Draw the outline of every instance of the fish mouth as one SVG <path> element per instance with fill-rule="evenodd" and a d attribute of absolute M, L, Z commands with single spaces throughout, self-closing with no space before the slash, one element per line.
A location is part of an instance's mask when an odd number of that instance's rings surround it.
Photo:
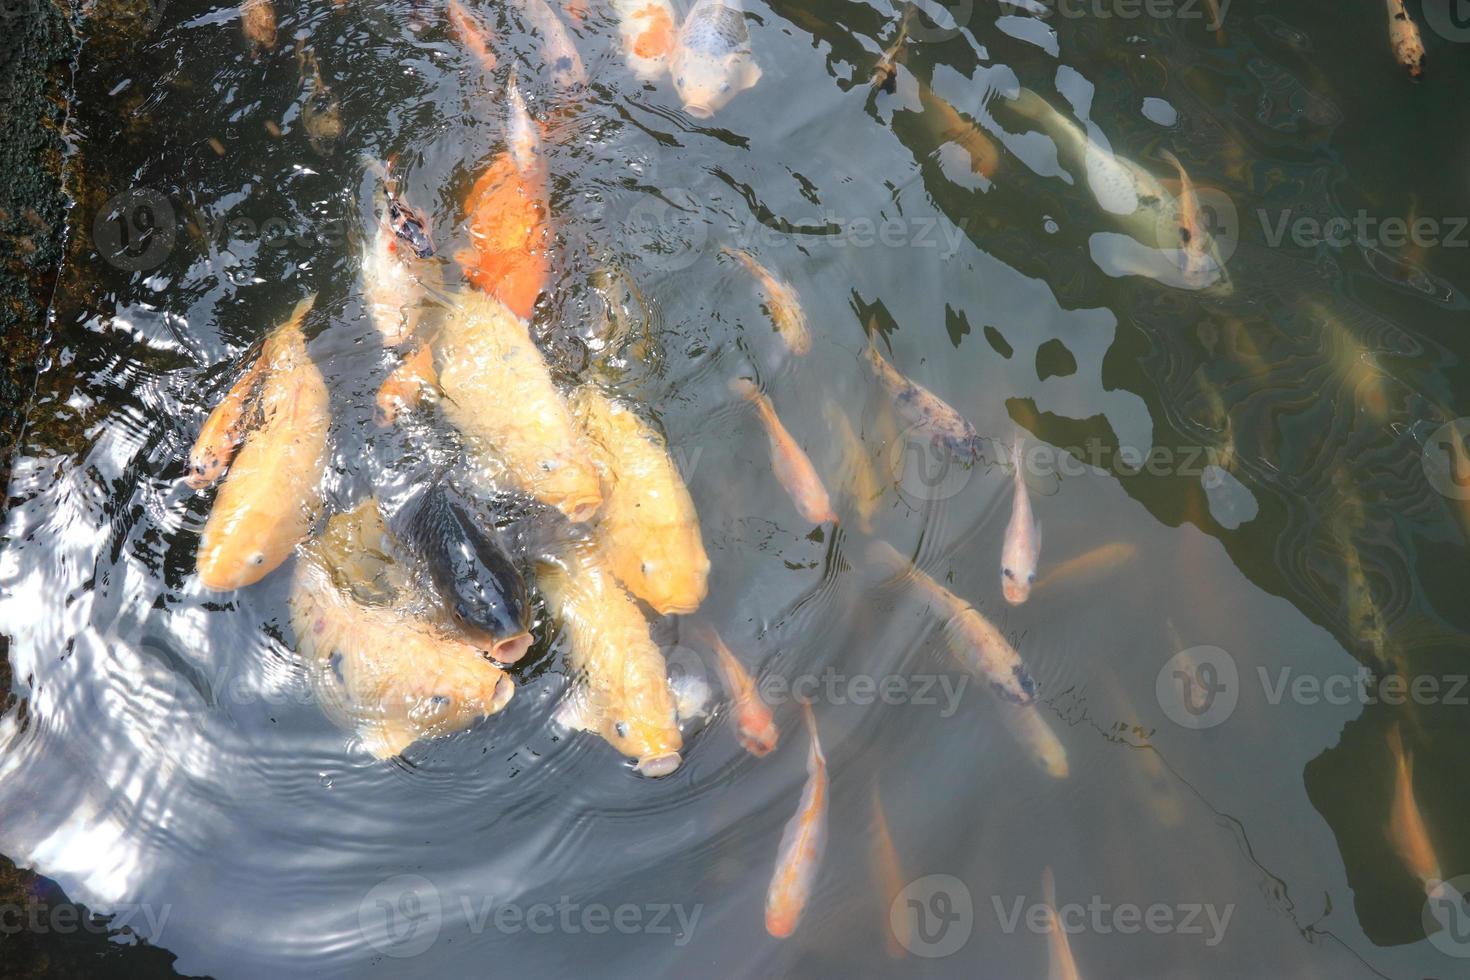
<path fill-rule="evenodd" d="M 521 659 L 533 644 L 533 636 L 528 631 L 494 642 L 490 647 L 490 656 L 496 661 L 507 664 L 514 663 Z"/>
<path fill-rule="evenodd" d="M 1007 583 L 1003 589 L 1003 594 L 1006 601 L 1012 605 L 1019 605 L 1025 603 L 1029 597 L 1029 588 L 1024 588 Z"/>
<path fill-rule="evenodd" d="M 580 500 L 567 501 L 562 509 L 568 520 L 574 523 L 582 523 L 592 518 L 601 506 L 602 500 L 601 496 L 594 498 L 589 496 Z"/>
<path fill-rule="evenodd" d="M 710 119 L 713 115 L 713 110 L 703 104 L 697 103 L 686 103 L 683 110 L 689 115 L 698 119 Z"/>
<path fill-rule="evenodd" d="M 640 759 L 635 767 L 642 775 L 652 778 L 662 777 L 672 773 L 678 768 L 682 761 L 680 754 L 676 752 L 669 752 L 657 756 Z"/>

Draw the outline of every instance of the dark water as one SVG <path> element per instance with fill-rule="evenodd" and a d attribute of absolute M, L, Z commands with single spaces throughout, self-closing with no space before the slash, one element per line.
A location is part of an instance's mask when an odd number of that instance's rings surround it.
<path fill-rule="evenodd" d="M 689 481 L 714 569 L 703 614 L 765 678 L 822 680 L 815 706 L 832 775 L 829 847 L 805 918 L 789 940 L 768 937 L 761 912 L 779 837 L 805 781 L 806 742 L 795 703 L 776 704 L 781 746 L 757 760 L 736 745 L 727 710 L 691 736 L 677 774 L 643 780 L 600 740 L 549 726 L 567 684 L 564 650 L 542 612 L 538 646 L 505 713 L 385 764 L 356 749 L 314 704 L 285 609 L 289 569 L 237 594 L 205 593 L 192 568 L 211 497 L 182 485 L 184 454 L 242 355 L 307 292 L 320 294 L 306 332 L 333 393 L 333 450 L 325 491 L 336 505 L 362 492 L 381 363 L 357 284 L 357 246 L 373 212 L 361 155 L 397 156 L 406 194 L 430 213 L 444 255 L 464 245 L 463 194 L 502 143 L 500 83 L 468 58 L 433 2 L 280 3 L 277 50 L 250 60 L 234 9 L 178 0 L 149 11 L 135 35 L 93 36 L 76 74 L 70 254 L 11 486 L 0 572 L 16 702 L 0 721 L 0 850 L 177 955 L 180 973 L 220 975 L 509 976 L 596 970 L 618 974 L 1041 976 L 1048 967 L 1048 932 L 1028 925 L 1050 866 L 1082 977 L 1459 976 L 1470 970 L 1469 912 L 1427 900 L 1386 834 L 1395 778 L 1385 734 L 1397 723 L 1414 755 L 1413 790 L 1445 878 L 1470 872 L 1465 806 L 1467 507 L 1451 495 L 1443 426 L 1465 411 L 1470 187 L 1464 164 L 1470 50 L 1455 31 L 1425 28 L 1429 73 L 1416 85 L 1394 64 L 1377 4 L 1233 2 L 1217 36 L 1187 3 L 1165 16 L 1035 15 L 985 4 L 924 8 L 893 94 L 872 94 L 866 80 L 901 11 L 867 3 L 752 4 L 747 18 L 763 79 L 707 122 L 688 118 L 668 84 L 643 88 L 624 67 L 611 14 L 596 6 L 575 34 L 593 85 L 547 144 L 557 231 L 553 279 L 534 326 L 562 381 L 578 376 L 598 265 L 623 267 L 647 301 L 653 346 L 611 381 L 661 422 Z M 1003 107 L 1017 85 L 1084 108 L 1115 151 L 1167 179 L 1160 149 L 1176 153 L 1215 210 L 1231 288 L 1197 291 L 1126 271 L 1117 227 L 1046 139 Z M 912 447 L 859 356 L 873 318 L 893 362 L 1003 444 L 1019 429 L 1038 455 L 1031 500 L 1043 530 L 1040 572 L 1108 543 L 1132 547 L 1123 564 L 1043 586 L 1020 608 L 1001 602 L 999 564 L 1012 493 L 1004 465 L 938 471 Z M 1048 775 L 1014 735 L 1015 713 L 951 660 L 932 610 L 874 567 L 844 484 L 833 410 L 852 420 L 885 485 L 872 528 L 1004 629 L 1041 687 L 1041 715 L 1066 749 L 1068 776 Z M 840 528 L 805 525 L 771 475 L 765 437 L 725 382 L 757 375 L 838 500 Z M 809 356 L 785 355 L 747 275 L 717 250 L 743 244 L 799 291 L 815 335 Z M 1281 220 L 1428 218 L 1441 243 L 1423 247 L 1272 240 Z M 313 46 L 346 124 L 330 157 L 307 146 L 293 39 Z M 172 215 L 124 267 L 105 261 L 113 196 Z M 495 7 L 480 6 L 541 112 L 551 96 L 536 42 Z M 875 858 L 877 792 L 897 854 L 908 950 L 889 942 L 890 889 Z M 921 82 L 1002 147 L 993 177 L 981 178 Z M 1435 685 L 1406 704 L 1352 694 L 1361 667 Z M 1173 670 L 1220 689 L 1201 715 L 1185 712 Z M 684 665 L 713 674 L 668 620 L 654 634 Z M 892 705 L 860 692 L 859 678 L 901 686 Z M 1139 472 L 1124 449 L 1160 460 Z"/>

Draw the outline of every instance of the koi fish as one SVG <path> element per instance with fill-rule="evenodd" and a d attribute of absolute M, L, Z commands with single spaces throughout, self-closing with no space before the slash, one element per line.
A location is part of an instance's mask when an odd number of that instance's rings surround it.
<path fill-rule="evenodd" d="M 903 557 L 885 541 L 875 538 L 868 548 L 869 559 L 915 586 L 936 605 L 946 618 L 945 635 L 953 654 L 970 670 L 989 683 L 1001 698 L 1023 705 L 1031 704 L 1036 699 L 1036 684 L 1013 647 L 996 626 L 972 607 Z"/>
<path fill-rule="evenodd" d="M 1394 792 L 1390 809 L 1387 833 L 1390 843 L 1407 868 L 1423 884 L 1427 891 L 1432 891 L 1443 878 L 1438 860 L 1413 792 L 1413 756 L 1405 752 L 1398 724 L 1396 723 L 1388 730 L 1387 741 L 1394 763 Z"/>
<path fill-rule="evenodd" d="M 995 142 L 983 129 L 960 114 L 952 104 L 936 93 L 926 84 L 918 82 L 918 94 L 922 109 L 934 135 L 942 142 L 952 142 L 964 149 L 970 158 L 972 171 L 990 180 L 999 168 L 1000 154 Z"/>
<path fill-rule="evenodd" d="M 809 327 L 797 293 L 790 285 L 778 279 L 766 268 L 746 252 L 722 246 L 721 253 L 738 261 L 754 276 L 761 287 L 765 297 L 767 311 L 778 332 L 789 349 L 798 356 L 808 354 L 811 348 L 811 337 Z"/>
<path fill-rule="evenodd" d="M 1012 605 L 1020 605 L 1026 601 L 1036 577 L 1036 569 L 1040 544 L 1040 528 L 1033 519 L 1025 479 L 1019 436 L 1013 444 L 1014 490 L 1012 513 L 1005 532 L 1002 557 L 1002 589 L 1005 600 Z"/>
<path fill-rule="evenodd" d="M 835 430 L 844 469 L 843 483 L 857 511 L 859 529 L 866 534 L 872 534 L 872 519 L 877 503 L 883 492 L 874 472 L 871 459 L 864 444 L 854 431 L 845 412 L 833 401 L 827 401 L 823 408 L 830 427 Z"/>
<path fill-rule="evenodd" d="M 1417 24 L 1409 16 L 1403 0 L 1386 0 L 1389 18 L 1389 35 L 1394 55 L 1399 64 L 1406 68 L 1412 78 L 1417 79 L 1422 76 L 1425 51 Z"/>
<path fill-rule="evenodd" d="M 315 53 L 298 39 L 296 53 L 301 81 L 307 88 L 307 94 L 302 109 L 302 120 L 311 148 L 320 155 L 329 157 L 343 131 L 343 123 L 340 111 L 340 103 L 323 80 Z"/>
<path fill-rule="evenodd" d="M 730 390 L 754 405 L 767 432 L 775 475 L 792 498 L 803 518 L 817 524 L 837 521 L 826 490 L 809 459 L 782 424 L 767 396 L 760 392 L 752 382 L 738 378 L 730 381 Z"/>
<path fill-rule="evenodd" d="M 643 82 L 657 82 L 669 69 L 669 64 L 678 36 L 677 14 L 669 0 L 612 0 L 612 8 L 617 18 L 624 56 L 631 71 Z"/>
<path fill-rule="evenodd" d="M 448 7 L 448 18 L 450 23 L 461 42 L 479 62 L 484 71 L 491 72 L 497 67 L 498 59 L 492 47 L 493 35 L 480 19 L 469 11 L 460 0 L 450 0 Z"/>
<path fill-rule="evenodd" d="M 503 709 L 515 693 L 513 680 L 466 641 L 448 634 L 399 605 L 374 604 L 358 595 L 358 587 L 374 585 L 362 569 L 375 570 L 384 559 L 376 547 L 362 555 L 334 552 L 343 540 L 363 537 L 350 523 L 363 520 L 360 511 L 331 518 L 322 539 L 307 545 L 298 564 L 289 602 L 300 653 L 312 663 L 312 683 L 329 718 L 357 733 L 366 748 L 380 760 L 399 755 L 417 740 L 453 733 Z"/>
<path fill-rule="evenodd" d="M 1179 267 L 1186 280 L 1192 283 L 1208 283 L 1224 276 L 1224 261 L 1199 202 L 1197 191 L 1182 164 L 1170 150 L 1162 148 L 1159 155 L 1176 169 L 1180 183 L 1180 192 L 1175 201 L 1177 218 L 1174 225 L 1179 240 L 1174 245 L 1179 249 Z"/>
<path fill-rule="evenodd" d="M 1036 704 L 1032 704 L 1002 711 L 1003 723 L 1026 748 L 1036 762 L 1048 775 L 1058 779 L 1067 778 L 1070 773 L 1066 750 Z"/>
<path fill-rule="evenodd" d="M 763 74 L 752 54 L 749 34 L 740 0 L 696 0 L 680 29 L 670 62 L 675 89 L 683 103 L 684 111 L 698 119 L 709 119 L 738 93 L 754 86 Z"/>
<path fill-rule="evenodd" d="M 568 31 L 546 0 L 515 0 L 516 6 L 533 31 L 540 36 L 545 61 L 550 65 L 553 83 L 557 89 L 567 92 L 585 85 L 587 81 L 585 66 Z"/>
<path fill-rule="evenodd" d="M 904 60 L 906 53 L 906 44 L 910 21 L 914 11 L 913 4 L 908 4 L 905 9 L 896 37 L 884 51 L 870 74 L 870 85 L 875 89 L 891 94 L 896 90 L 897 66 Z"/>
<path fill-rule="evenodd" d="M 190 452 L 187 468 L 186 484 L 196 490 L 202 490 L 214 484 L 224 473 L 239 446 L 243 442 L 251 427 L 258 424 L 258 392 L 264 373 L 266 357 L 258 357 L 246 368 L 206 419 Z"/>
<path fill-rule="evenodd" d="M 1049 980 L 1080 980 L 1080 974 L 1071 950 L 1069 940 L 1057 910 L 1054 878 L 1050 866 L 1043 870 L 1042 884 L 1044 899 L 1049 915 L 1048 944 L 1050 952 Z"/>
<path fill-rule="evenodd" d="M 495 298 L 465 290 L 445 313 L 434 350 L 445 415 L 456 428 L 481 443 L 476 450 L 489 453 L 522 490 L 544 503 L 559 509 L 570 521 L 579 522 L 589 519 L 603 503 L 600 481 L 565 401 L 554 385 L 542 354 L 530 337 L 527 325 Z"/>
<path fill-rule="evenodd" d="M 572 547 L 560 561 L 538 564 L 537 582 L 552 612 L 569 638 L 569 661 L 581 679 L 575 694 L 558 710 L 558 720 L 568 727 L 595 732 L 624 755 L 637 758 L 636 770 L 652 778 L 670 774 L 681 764 L 682 739 L 664 657 L 650 636 L 648 623 L 632 598 L 623 590 L 594 547 Z"/>
<path fill-rule="evenodd" d="M 427 573 L 438 594 L 447 602 L 452 619 L 464 636 L 503 664 L 518 661 L 532 645 L 530 608 L 525 583 L 495 529 L 491 517 L 443 481 L 437 480 L 405 498 L 392 501 L 384 515 L 397 542 Z"/>
<path fill-rule="evenodd" d="M 375 397 L 375 418 L 379 425 L 386 426 L 393 424 L 401 412 L 418 405 L 438 392 L 437 374 L 434 369 L 432 350 L 428 345 L 420 344 L 415 347 L 391 372 L 380 387 Z"/>
<path fill-rule="evenodd" d="M 715 652 L 722 682 L 733 706 L 737 739 L 745 750 L 756 757 L 763 757 L 776 747 L 779 737 L 779 731 L 769 708 L 761 696 L 757 684 L 743 665 L 729 649 L 713 626 L 701 624 L 693 628 L 703 643 Z"/>
<path fill-rule="evenodd" d="M 390 172 L 392 167 L 380 168 L 376 161 L 369 160 L 369 169 L 382 169 L 386 201 L 375 225 L 373 236 L 363 244 L 360 260 L 360 272 L 364 301 L 371 321 L 386 347 L 397 347 L 418 328 L 424 296 L 424 289 L 413 265 L 415 259 L 428 258 L 434 252 L 427 219 L 398 198 Z"/>
<path fill-rule="evenodd" d="M 803 701 L 802 706 L 811 741 L 807 765 L 808 778 L 796 812 L 784 828 L 774 872 L 767 894 L 765 922 L 768 933 L 775 938 L 787 938 L 796 929 L 811 893 L 825 848 L 827 835 L 828 785 L 827 764 L 820 745 L 816 724 L 810 704 Z"/>
<path fill-rule="evenodd" d="M 571 395 L 571 408 L 593 450 L 592 456 L 605 481 L 604 505 L 598 525 L 599 538 L 614 574 L 632 592 L 662 614 L 691 614 L 705 598 L 710 564 L 702 542 L 698 517 L 691 496 L 660 435 L 627 406 L 613 401 L 596 388 L 584 386 Z"/>
<path fill-rule="evenodd" d="M 197 567 L 203 587 L 221 592 L 254 584 L 282 563 L 312 528 L 321 504 L 319 485 L 325 465 L 329 420 L 328 395 L 323 377 L 309 356 L 300 326 L 315 300 L 313 295 L 299 303 L 286 323 L 275 329 L 266 346 L 271 360 L 266 364 L 258 398 L 260 423 L 249 432 L 218 494 L 202 534 L 197 557 Z"/>
<path fill-rule="evenodd" d="M 470 282 L 502 302 L 520 319 L 529 320 L 548 278 L 550 236 L 548 194 L 544 168 L 525 171 L 518 164 L 516 154 L 508 150 L 496 157 L 474 184 L 465 202 L 472 248 L 460 251 L 456 256 Z"/>
<path fill-rule="evenodd" d="M 1053 588 L 1069 580 L 1111 570 L 1136 556 L 1137 548 L 1128 542 L 1110 542 L 1056 565 L 1032 587 L 1036 590 Z"/>
<path fill-rule="evenodd" d="M 270 0 L 243 0 L 240 7 L 240 13 L 242 30 L 251 58 L 257 58 L 263 53 L 274 49 L 277 38 L 277 22 L 274 8 Z"/>
<path fill-rule="evenodd" d="M 962 460 L 977 458 L 980 452 L 980 439 L 973 426 L 951 406 L 927 389 L 903 376 L 879 352 L 873 339 L 876 329 L 876 321 L 870 321 L 869 336 L 864 356 L 882 385 L 888 392 L 905 426 L 929 437 L 930 444 Z M 902 452 L 903 447 L 895 443 L 894 448 Z"/>

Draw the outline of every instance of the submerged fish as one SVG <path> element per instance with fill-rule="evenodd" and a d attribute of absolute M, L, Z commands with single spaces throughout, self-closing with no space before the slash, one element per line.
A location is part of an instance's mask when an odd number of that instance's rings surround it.
<path fill-rule="evenodd" d="M 570 727 L 595 732 L 624 755 L 636 758 L 638 771 L 653 778 L 673 773 L 681 763 L 682 739 L 664 657 L 650 636 L 648 621 L 595 550 L 585 546 L 568 549 L 561 562 L 544 562 L 537 566 L 537 582 L 552 612 L 568 636 L 570 663 L 579 676 L 579 685 L 557 717 Z"/>
<path fill-rule="evenodd" d="M 715 652 L 717 664 L 726 693 L 732 703 L 737 739 L 746 751 L 757 757 L 763 757 L 776 747 L 779 737 L 779 731 L 769 708 L 761 696 L 758 686 L 744 666 L 730 650 L 713 626 L 698 623 L 693 629 L 701 641 Z"/>
<path fill-rule="evenodd" d="M 867 550 L 870 560 L 914 585 L 932 601 L 946 618 L 945 634 L 952 651 L 966 667 L 991 684 L 996 693 L 1004 699 L 1025 705 L 1032 703 L 1036 697 L 1036 684 L 1015 650 L 999 629 L 970 605 L 951 592 L 902 556 L 885 541 L 874 539 Z"/>
<path fill-rule="evenodd" d="M 527 324 L 494 298 L 469 290 L 458 294 L 443 316 L 434 350 L 445 415 L 461 432 L 481 442 L 475 449 L 499 464 L 519 488 L 578 522 L 588 520 L 603 503 L 602 489 L 589 452 L 563 398 L 554 385 L 542 354 L 530 337 Z"/>
<path fill-rule="evenodd" d="M 546 0 L 514 0 L 516 6 L 534 33 L 540 37 L 545 61 L 550 66 L 553 83 L 561 91 L 568 92 L 585 85 L 587 80 L 585 67 L 569 32 Z"/>
<path fill-rule="evenodd" d="M 243 0 L 240 7 L 240 14 L 242 30 L 251 57 L 256 58 L 266 51 L 274 49 L 277 38 L 277 23 L 275 11 L 271 0 Z"/>
<path fill-rule="evenodd" d="M 1054 876 L 1049 866 L 1043 870 L 1042 885 L 1044 900 L 1048 913 L 1048 943 L 1050 954 L 1049 980 L 1080 980 L 1080 973 L 1070 948 L 1070 943 L 1057 909 Z"/>
<path fill-rule="evenodd" d="M 773 469 L 779 481 L 789 494 L 803 518 L 817 524 L 838 521 L 826 490 L 810 460 L 782 424 L 769 399 L 749 380 L 738 378 L 730 381 L 730 391 L 754 404 L 767 433 L 771 452 Z"/>
<path fill-rule="evenodd" d="M 433 255 L 427 219 L 398 198 L 388 167 L 383 169 L 385 193 L 380 199 L 382 210 L 375 222 L 373 235 L 363 243 L 360 261 L 360 271 L 364 300 L 370 320 L 386 347 L 398 346 L 417 329 L 425 296 L 416 261 Z M 376 161 L 370 161 L 370 169 L 380 168 Z"/>
<path fill-rule="evenodd" d="M 375 397 L 375 418 L 379 425 L 390 426 L 404 410 L 412 409 L 438 393 L 437 375 L 434 369 L 431 348 L 425 344 L 419 344 L 412 349 L 392 371 L 381 385 Z"/>
<path fill-rule="evenodd" d="M 901 959 L 910 947 L 912 938 L 909 929 L 910 916 L 893 916 L 892 908 L 905 886 L 905 876 L 888 825 L 877 783 L 874 783 L 872 795 L 872 802 L 874 826 L 872 851 L 880 892 L 883 929 L 889 958 Z"/>
<path fill-rule="evenodd" d="M 660 435 L 627 406 L 612 400 L 595 387 L 583 386 L 570 399 L 572 411 L 587 436 L 605 483 L 603 508 L 598 524 L 598 536 L 613 572 L 632 593 L 646 601 L 662 615 L 692 613 L 705 598 L 710 564 L 703 545 L 698 517 L 691 496 Z"/>
<path fill-rule="evenodd" d="M 1389 18 L 1389 35 L 1394 55 L 1399 64 L 1407 69 L 1411 77 L 1417 79 L 1422 76 L 1425 51 L 1418 27 L 1409 15 L 1403 0 L 1386 0 Z"/>
<path fill-rule="evenodd" d="M 895 38 L 884 51 L 870 74 L 870 83 L 873 88 L 891 94 L 896 90 L 897 67 L 905 58 L 909 26 L 915 7 L 911 4 L 906 4 L 904 14 L 900 21 L 898 32 Z"/>
<path fill-rule="evenodd" d="M 196 562 L 201 582 L 208 589 L 223 591 L 252 585 L 280 565 L 313 527 L 321 504 L 319 485 L 324 470 L 330 417 L 326 384 L 307 351 L 301 325 L 314 302 L 315 295 L 299 302 L 288 321 L 274 330 L 261 355 L 270 357 L 264 367 L 258 399 L 259 423 L 247 436 L 214 502 L 202 534 Z"/>
<path fill-rule="evenodd" d="M 1137 547 L 1122 541 L 1104 544 L 1056 565 L 1032 587 L 1036 590 L 1053 588 L 1070 580 L 1111 570 L 1136 556 Z"/>
<path fill-rule="evenodd" d="M 247 366 L 206 420 L 190 451 L 187 467 L 186 483 L 193 489 L 202 490 L 216 482 L 225 472 L 237 449 L 253 426 L 258 425 L 258 394 L 267 359 L 263 354 Z"/>
<path fill-rule="evenodd" d="M 808 777 L 797 810 L 784 829 L 773 875 L 768 889 L 765 912 L 765 922 L 768 933 L 775 938 L 786 938 L 795 931 L 809 899 L 825 849 L 827 836 L 828 784 L 827 763 L 820 745 L 816 724 L 810 703 L 803 702 L 802 707 L 810 738 L 807 767 Z"/>
<path fill-rule="evenodd" d="M 1186 281 L 1201 284 L 1216 281 L 1224 276 L 1224 259 L 1210 230 L 1193 183 L 1183 165 L 1171 151 L 1165 148 L 1160 151 L 1160 156 L 1175 168 L 1180 182 L 1180 192 L 1175 201 L 1175 216 L 1173 227 L 1178 240 L 1171 245 L 1179 251 L 1179 267 Z"/>
<path fill-rule="evenodd" d="M 655 82 L 669 70 L 670 59 L 678 37 L 677 14 L 669 0 L 612 0 L 612 9 L 617 18 L 624 56 L 631 71 L 642 81 Z"/>
<path fill-rule="evenodd" d="M 760 263 L 746 252 L 728 247 L 722 247 L 720 252 L 740 262 L 756 279 L 765 295 L 767 311 L 777 331 L 793 354 L 800 356 L 810 353 L 811 337 L 806 317 L 801 305 L 799 296 L 793 287 L 777 278 Z"/>
<path fill-rule="evenodd" d="M 496 157 L 474 184 L 465 202 L 472 248 L 460 251 L 456 256 L 470 282 L 504 303 L 518 318 L 529 320 L 549 275 L 550 222 L 545 168 L 522 169 L 514 152 L 507 150 Z"/>
<path fill-rule="evenodd" d="M 1013 444 L 1014 488 L 1012 512 L 1005 532 L 1002 556 L 1002 589 L 1005 600 L 1013 606 L 1026 602 L 1036 577 L 1036 569 L 1040 545 L 1040 528 L 1034 520 L 1029 502 L 1019 436 Z"/>
<path fill-rule="evenodd" d="M 1443 878 L 1438 860 L 1413 792 L 1413 759 L 1404 749 L 1399 727 L 1396 722 L 1388 731 L 1387 740 L 1394 765 L 1394 787 L 1387 830 L 1389 842 L 1404 865 L 1423 885 L 1427 891 L 1432 891 Z"/>
<path fill-rule="evenodd" d="M 1060 779 L 1069 776 L 1069 765 L 1065 749 L 1036 704 L 1014 707 L 1006 706 L 1002 711 L 1002 719 L 1007 728 L 1026 748 L 1038 765 L 1050 776 Z"/>
<path fill-rule="evenodd" d="M 399 605 L 372 603 L 357 591 L 385 561 L 381 547 L 350 524 L 363 520 L 360 510 L 331 518 L 323 537 L 304 548 L 289 601 L 301 655 L 311 661 L 313 682 L 324 708 L 339 723 L 355 731 L 372 754 L 385 760 L 401 753 L 418 739 L 446 735 L 503 709 L 515 692 L 510 678 L 466 641 L 443 631 Z M 344 540 L 362 539 L 362 553 L 339 551 Z"/>
<path fill-rule="evenodd" d="M 472 14 L 459 0 L 449 0 L 447 18 L 461 42 L 479 62 L 482 68 L 488 72 L 496 68 L 498 60 L 492 47 L 493 34 L 476 15 Z"/>
<path fill-rule="evenodd" d="M 680 29 L 670 63 L 675 88 L 688 115 L 706 120 L 726 105 L 738 93 L 755 85 L 761 77 L 761 70 L 752 55 L 750 37 L 740 0 L 696 0 Z"/>
<path fill-rule="evenodd" d="M 859 529 L 866 534 L 872 534 L 872 519 L 877 503 L 883 492 L 873 468 L 871 458 L 865 446 L 854 430 L 846 414 L 836 402 L 829 400 L 824 405 L 824 412 L 830 427 L 834 429 L 843 469 L 842 483 L 851 498 L 857 513 Z"/>
<path fill-rule="evenodd" d="M 936 93 L 926 84 L 918 82 L 918 93 L 921 106 L 933 134 L 942 143 L 952 142 L 962 148 L 970 158 L 972 171 L 989 179 L 993 177 L 1000 165 L 1000 152 L 994 140 L 978 125 L 962 116 L 952 104 Z"/>
<path fill-rule="evenodd" d="M 531 616 L 525 583 L 495 529 L 491 516 L 442 480 L 437 480 L 402 499 L 393 500 L 387 517 L 390 529 L 407 554 L 424 568 L 458 628 L 471 641 L 503 664 L 518 661 L 531 646 Z"/>
<path fill-rule="evenodd" d="M 322 156 L 330 156 L 343 132 L 343 123 L 338 100 L 323 80 L 315 53 L 298 39 L 296 54 L 302 83 L 308 88 L 302 110 L 302 120 L 312 149 Z"/>
<path fill-rule="evenodd" d="M 981 452 L 980 439 L 973 426 L 951 406 L 927 389 L 903 376 L 879 352 L 873 339 L 876 329 L 876 322 L 870 324 L 869 336 L 864 356 L 882 385 L 888 392 L 905 426 L 927 437 L 931 445 L 961 460 L 974 460 Z M 902 451 L 903 447 L 895 444 L 894 448 Z"/>

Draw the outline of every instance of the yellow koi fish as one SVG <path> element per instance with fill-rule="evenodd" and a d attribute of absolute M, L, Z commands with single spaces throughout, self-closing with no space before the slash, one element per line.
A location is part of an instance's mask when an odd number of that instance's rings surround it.
<path fill-rule="evenodd" d="M 196 565 L 204 587 L 221 591 L 241 588 L 257 582 L 282 563 L 309 532 L 320 509 L 319 485 L 325 465 L 329 421 L 328 394 L 322 375 L 310 358 L 300 326 L 315 300 L 313 295 L 298 304 L 290 319 L 275 331 L 262 356 L 269 354 L 258 398 L 260 422 L 248 435 L 218 495 L 202 534 Z"/>
<path fill-rule="evenodd" d="M 693 613 L 705 597 L 710 564 L 702 542 L 698 516 L 688 489 L 667 451 L 664 439 L 627 406 L 613 401 L 596 388 L 584 386 L 572 394 L 571 409 L 587 438 L 605 482 L 604 506 L 598 524 L 599 537 L 614 574 L 633 593 L 664 615 Z"/>
<path fill-rule="evenodd" d="M 845 412 L 835 402 L 828 400 L 823 407 L 830 428 L 835 431 L 844 471 L 843 484 L 857 512 L 859 529 L 866 534 L 872 534 L 872 520 L 877 504 L 883 493 L 873 468 L 871 458 L 865 446 L 854 430 Z"/>
<path fill-rule="evenodd" d="M 252 426 L 258 424 L 258 392 L 264 372 L 265 357 L 261 356 L 248 366 L 207 418 L 189 454 L 186 482 L 192 489 L 201 490 L 212 485 L 221 477 Z"/>
<path fill-rule="evenodd" d="M 1036 590 L 1052 588 L 1076 578 L 1083 578 L 1113 569 L 1136 556 L 1137 548 L 1132 544 L 1120 541 L 1104 544 L 1056 565 L 1032 587 Z"/>
<path fill-rule="evenodd" d="M 1443 878 L 1442 872 L 1421 813 L 1414 797 L 1412 756 L 1405 751 L 1398 725 L 1394 724 L 1388 731 L 1387 740 L 1394 763 L 1394 791 L 1389 816 L 1387 832 L 1390 843 L 1409 871 L 1423 884 L 1427 891 L 1432 891 Z"/>
<path fill-rule="evenodd" d="M 496 299 L 469 289 L 459 294 L 443 318 L 434 352 L 446 417 L 463 433 L 482 442 L 481 450 L 492 455 L 519 487 L 537 499 L 560 510 L 571 522 L 587 521 L 602 504 L 602 489 L 587 449 L 540 352 L 529 335 L 527 325 Z"/>
<path fill-rule="evenodd" d="M 767 311 L 777 331 L 793 354 L 803 356 L 811 351 L 811 336 L 806 317 L 801 305 L 799 296 L 793 287 L 777 278 L 764 266 L 745 251 L 722 246 L 721 253 L 737 261 L 747 269 L 760 285 L 764 294 Z"/>

